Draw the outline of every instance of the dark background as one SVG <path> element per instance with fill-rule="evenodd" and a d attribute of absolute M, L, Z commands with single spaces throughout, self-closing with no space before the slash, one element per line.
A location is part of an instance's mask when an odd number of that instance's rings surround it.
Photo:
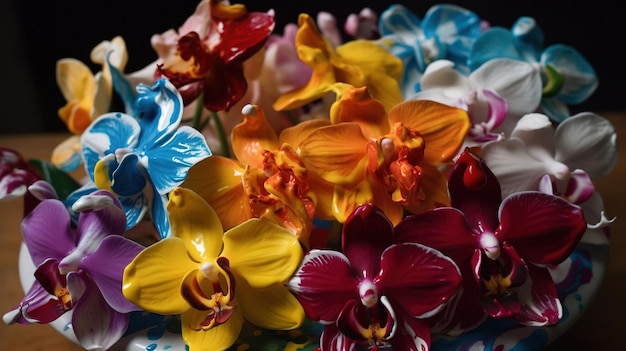
<path fill-rule="evenodd" d="M 74 57 L 98 69 L 88 60 L 91 49 L 101 41 L 120 35 L 125 39 L 130 54 L 126 72 L 138 70 L 157 58 L 150 45 L 150 37 L 171 28 L 178 28 L 195 9 L 198 2 L 194 0 L 165 1 L 127 0 L 94 1 L 76 0 L 42 1 L 4 0 L 0 6 L 0 29 L 5 37 L 0 63 L 4 73 L 0 84 L 0 133 L 48 131 L 66 131 L 56 112 L 65 102 L 55 82 L 55 61 L 65 57 Z M 599 78 L 599 87 L 591 98 L 582 104 L 572 107 L 573 112 L 586 110 L 596 112 L 626 109 L 626 99 L 624 85 L 626 81 L 625 25 L 622 11 L 607 0 L 558 2 L 525 0 L 505 1 L 449 1 L 475 12 L 493 25 L 509 28 L 522 15 L 534 17 L 544 32 L 546 46 L 558 43 L 574 46 L 593 65 Z M 441 1 L 378 1 L 374 0 L 258 1 L 234 0 L 230 3 L 243 3 L 252 11 L 266 11 L 271 8 L 275 9 L 277 22 L 276 31 L 280 33 L 287 22 L 296 22 L 299 13 L 304 12 L 314 16 L 321 10 L 335 14 L 341 25 L 349 13 L 358 12 L 366 6 L 380 13 L 393 3 L 403 3 L 421 18 L 432 5 Z"/>

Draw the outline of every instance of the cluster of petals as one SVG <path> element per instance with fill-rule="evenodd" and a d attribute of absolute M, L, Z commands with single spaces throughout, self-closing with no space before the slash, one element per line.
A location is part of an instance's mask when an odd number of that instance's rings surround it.
<path fill-rule="evenodd" d="M 444 59 L 454 62 L 458 70 L 466 75 L 469 71 L 466 62 L 473 43 L 483 30 L 482 22 L 475 13 L 456 5 L 448 4 L 433 5 L 421 19 L 406 7 L 396 3 L 382 13 L 379 21 L 380 41 L 389 51 L 402 60 L 403 66 L 403 75 L 400 83 L 404 97 L 407 98 L 420 91 L 420 82 L 425 69 L 434 61 Z"/>
<path fill-rule="evenodd" d="M 335 48 L 330 40 L 325 37 L 308 14 L 301 14 L 298 19 L 299 28 L 295 38 L 295 42 L 299 59 L 313 69 L 308 84 L 282 95 L 273 104 L 274 109 L 281 111 L 293 109 L 314 102 L 333 90 L 334 83 L 343 83 L 358 87 L 367 86 L 373 96 L 381 102 L 387 110 L 402 100 L 402 96 L 398 84 L 402 70 L 402 62 L 384 48 L 373 41 L 361 39 L 349 41 Z"/>
<path fill-rule="evenodd" d="M 57 61 L 56 70 L 56 77 L 57 83 L 66 103 L 58 112 L 60 118 L 66 125 L 69 132 L 74 134 L 54 148 L 51 157 L 51 162 L 62 170 L 71 171 L 79 167 L 82 162 L 80 142 L 80 135 L 84 132 L 94 119 L 109 111 L 113 93 L 113 87 L 111 67 L 123 71 L 128 59 L 126 46 L 122 37 L 118 36 L 109 41 L 106 40 L 97 45 L 91 52 L 90 59 L 95 63 L 101 65 L 102 69 L 94 75 L 86 64 L 74 58 L 63 58 Z"/>
<path fill-rule="evenodd" d="M 397 350 L 429 350 L 431 335 L 426 319 L 437 313 L 456 293 L 461 281 L 459 270 L 453 261 L 438 251 L 417 243 L 401 242 L 394 236 L 394 228 L 384 213 L 371 204 L 358 207 L 345 222 L 342 231 L 341 251 L 322 249 L 312 249 L 305 255 L 301 265 L 289 282 L 289 288 L 303 305 L 308 317 L 325 325 L 320 340 L 321 350 L 383 349 L 390 346 Z"/>
<path fill-rule="evenodd" d="M 164 76 L 174 83 L 182 95 L 186 106 L 202 95 L 202 103 L 208 111 L 218 111 L 227 110 L 244 96 L 247 88 L 247 82 L 244 76 L 243 63 L 261 49 L 272 32 L 275 24 L 272 13 L 247 12 L 245 5 L 240 4 L 232 5 L 220 0 L 201 0 L 194 12 L 177 31 L 170 30 L 160 35 L 153 36 L 152 45 L 160 58 L 156 73 L 157 77 Z"/>
<path fill-rule="evenodd" d="M 43 199 L 22 221 L 23 238 L 34 267 L 35 280 L 18 306 L 3 316 L 6 323 L 50 323 L 66 312 L 72 313 L 72 327 L 79 343 L 88 350 L 104 350 L 112 346 L 126 331 L 129 321 L 128 313 L 140 309 L 122 296 L 122 278 L 124 267 L 145 247 L 124 237 L 125 229 L 125 216 L 117 199 L 107 191 L 101 190 L 84 197 L 74 204 L 76 211 L 80 212 L 78 223 L 74 226 L 64 203 L 54 198 Z"/>
<path fill-rule="evenodd" d="M 433 330 L 455 333 L 470 329 L 478 325 L 487 316 L 494 318 L 510 318 L 524 325 L 539 326 L 556 324 L 564 314 L 556 287 L 547 267 L 564 262 L 577 246 L 587 226 L 582 209 L 560 197 L 538 191 L 516 192 L 502 199 L 499 181 L 484 161 L 470 151 L 466 149 L 458 158 L 451 172 L 448 183 L 452 207 L 440 207 L 424 213 L 408 216 L 396 228 L 396 240 L 420 243 L 438 250 L 455 261 L 463 274 L 463 285 L 457 301 L 448 305 L 450 309 L 433 318 Z"/>
<path fill-rule="evenodd" d="M 529 63 L 542 75 L 542 90 L 541 110 L 555 122 L 559 122 L 570 116 L 569 106 L 583 102 L 597 89 L 598 81 L 594 69 L 578 50 L 568 45 L 556 44 L 544 47 L 544 37 L 543 32 L 533 17 L 522 16 L 515 22 L 510 30 L 500 27 L 490 27 L 476 39 L 467 58 L 467 63 L 472 71 L 489 61 L 500 58 L 506 58 Z"/>
<path fill-rule="evenodd" d="M 167 208 L 173 234 L 144 249 L 124 270 L 123 284 L 123 294 L 129 300 L 148 311 L 163 314 L 180 314 L 183 339 L 190 351 L 203 350 L 224 350 L 231 346 L 238 337 L 245 320 L 259 327 L 278 330 L 294 329 L 301 325 L 305 317 L 304 310 L 285 285 L 302 260 L 302 249 L 296 237 L 285 229 L 264 219 L 251 219 L 225 232 L 215 211 L 198 195 L 189 189 L 178 187 L 171 192 Z"/>
<path fill-rule="evenodd" d="M 181 96 L 173 85 L 165 79 L 159 79 L 152 87 L 142 84 L 137 86 L 138 95 L 131 115 L 120 112 L 111 112 L 101 116 L 93 122 L 81 136 L 82 151 L 87 173 L 96 188 L 109 190 L 120 198 L 128 218 L 128 227 L 131 228 L 141 221 L 148 208 L 146 190 L 152 190 L 148 194 L 152 199 L 151 212 L 154 223 L 162 237 L 169 236 L 169 226 L 164 208 L 168 193 L 184 180 L 189 167 L 211 154 L 204 138 L 197 130 L 187 126 L 179 126 L 183 107 Z"/>
<path fill-rule="evenodd" d="M 184 182 L 181 186 L 191 189 L 202 196 L 217 213 L 225 229 L 229 229 L 251 218 L 265 218 L 291 231 L 308 248 L 315 212 L 315 197 L 309 190 L 307 171 L 296 152 L 289 144 L 281 143 L 266 118 L 263 110 L 257 105 L 247 105 L 242 109 L 243 121 L 232 130 L 232 142 L 235 159 L 214 155 L 203 160 L 191 167 Z"/>
<path fill-rule="evenodd" d="M 449 203 L 444 176 L 437 167 L 450 162 L 459 150 L 469 127 L 469 118 L 464 110 L 431 101 L 408 101 L 398 104 L 387 113 L 383 105 L 369 94 L 368 89 L 336 84 L 337 100 L 331 108 L 330 120 L 316 119 L 303 122 L 282 132 L 280 139 L 295 147 L 311 178 L 319 178 L 324 181 L 311 181 L 310 185 L 314 194 L 318 195 L 318 217 L 329 216 L 341 222 L 359 205 L 372 203 L 379 207 L 395 225 L 402 218 L 404 210 L 419 212 L 437 205 Z"/>
<path fill-rule="evenodd" d="M 590 225 L 595 227 L 600 224 L 598 228 L 590 228 L 589 235 L 584 236 L 586 240 L 607 242 L 602 229 L 608 222 L 603 213 L 604 207 L 600 196 L 594 189 L 592 181 L 603 177 L 610 173 L 617 162 L 618 154 L 616 143 L 616 130 L 608 120 L 594 113 L 584 112 L 567 118 L 555 127 L 548 116 L 538 113 L 528 114 L 521 118 L 508 138 L 488 143 L 483 146 L 479 153 L 499 180 L 504 196 L 520 191 L 529 190 L 542 190 L 562 196 L 584 208 L 585 217 Z"/>

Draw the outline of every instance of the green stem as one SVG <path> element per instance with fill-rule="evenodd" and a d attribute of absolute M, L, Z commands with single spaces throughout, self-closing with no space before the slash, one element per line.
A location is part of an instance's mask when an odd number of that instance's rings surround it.
<path fill-rule="evenodd" d="M 222 123 L 218 115 L 215 111 L 211 111 L 211 116 L 215 124 L 216 131 L 222 148 L 222 156 L 230 158 L 230 153 L 229 146 L 226 134 Z"/>
<path fill-rule="evenodd" d="M 203 124 L 201 120 L 203 109 L 203 101 L 204 101 L 203 97 L 203 93 L 201 93 L 197 100 L 197 104 L 194 113 L 191 125 L 193 128 L 201 132 L 206 125 L 206 120 Z"/>

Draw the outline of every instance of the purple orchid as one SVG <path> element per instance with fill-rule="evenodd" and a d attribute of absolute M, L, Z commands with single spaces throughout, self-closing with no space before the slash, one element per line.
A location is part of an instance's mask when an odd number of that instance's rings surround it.
<path fill-rule="evenodd" d="M 80 344 L 88 350 L 104 350 L 114 344 L 126 331 L 129 321 L 128 313 L 140 309 L 125 299 L 122 293 L 122 275 L 125 267 L 144 247 L 122 236 L 126 227 L 125 215 L 118 200 L 108 191 L 101 190 L 80 199 L 74 204 L 74 209 L 80 213 L 77 225 L 72 227 L 70 216 L 64 203 L 54 198 L 44 199 L 22 222 L 23 239 L 36 268 L 34 274 L 36 279 L 20 303 L 3 317 L 6 324 L 19 323 L 23 324 L 52 322 L 68 311 L 72 311 L 72 327 Z"/>
<path fill-rule="evenodd" d="M 394 243 L 394 231 L 391 223 L 384 213 L 371 204 L 358 206 L 344 223 L 342 241 L 342 252 L 318 249 L 310 250 L 288 285 L 305 308 L 308 317 L 325 325 L 320 344 L 322 350 L 352 350 L 361 347 L 379 348 L 391 346 L 398 350 L 428 350 L 430 343 L 430 330 L 424 320 L 438 312 L 457 292 L 461 277 L 456 265 L 438 251 L 416 243 Z"/>
<path fill-rule="evenodd" d="M 451 172 L 448 184 L 452 207 L 441 207 L 422 214 L 409 216 L 396 227 L 396 240 L 403 242 L 416 242 L 438 249 L 457 263 L 465 278 L 459 300 L 447 306 L 456 306 L 456 310 L 442 312 L 435 320 L 437 327 L 447 331 L 472 328 L 481 322 L 487 315 L 494 318 L 511 318 L 524 325 L 536 326 L 556 324 L 564 313 L 547 266 L 561 264 L 575 249 L 587 226 L 580 207 L 554 195 L 533 191 L 514 193 L 502 200 L 500 186 L 496 177 L 481 159 L 467 149 L 459 157 Z"/>

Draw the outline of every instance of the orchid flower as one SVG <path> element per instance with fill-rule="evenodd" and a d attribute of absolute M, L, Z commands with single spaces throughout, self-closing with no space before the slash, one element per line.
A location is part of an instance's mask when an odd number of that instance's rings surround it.
<path fill-rule="evenodd" d="M 287 129 L 281 134 L 281 138 L 292 145 L 297 145 L 298 153 L 309 173 L 315 174 L 326 182 L 311 183 L 313 193 L 320 194 L 328 192 L 324 187 L 330 187 L 332 203 L 324 205 L 340 223 L 358 206 L 370 202 L 379 207 L 395 225 L 402 218 L 404 210 L 418 212 L 449 202 L 444 177 L 437 167 L 451 161 L 458 151 L 469 127 L 469 118 L 464 110 L 431 101 L 408 101 L 398 104 L 387 114 L 382 104 L 370 96 L 366 88 L 356 88 L 346 85 L 335 85 L 337 100 L 331 109 L 331 121 L 313 120 Z"/>
<path fill-rule="evenodd" d="M 422 75 L 429 64 L 437 60 L 444 59 L 454 62 L 455 68 L 465 74 L 469 73 L 466 63 L 472 44 L 482 31 L 480 19 L 476 14 L 459 6 L 448 4 L 435 5 L 429 9 L 422 21 L 407 8 L 402 5 L 396 4 L 391 6 L 380 15 L 379 28 L 381 36 L 380 41 L 389 48 L 390 52 L 402 60 L 404 69 L 401 84 L 403 95 L 406 99 L 420 91 L 420 82 Z"/>
<path fill-rule="evenodd" d="M 308 317 L 325 325 L 320 344 L 322 350 L 382 349 L 391 345 L 396 350 L 429 350 L 430 332 L 425 320 L 436 313 L 455 295 L 461 279 L 458 269 L 452 261 L 437 251 L 416 243 L 394 243 L 394 228 L 382 211 L 371 205 L 358 206 L 344 224 L 342 235 L 342 252 L 330 250 L 314 249 L 307 253 L 288 286 L 304 306 Z"/>
<path fill-rule="evenodd" d="M 435 319 L 442 330 L 455 333 L 475 326 L 483 320 L 485 314 L 493 318 L 511 318 L 524 325 L 535 326 L 552 325 L 558 322 L 563 314 L 561 303 L 547 266 L 563 263 L 575 249 L 587 226 L 581 208 L 557 196 L 536 191 L 517 192 L 502 199 L 498 180 L 481 158 L 467 150 L 459 156 L 450 175 L 448 186 L 453 207 L 442 207 L 420 214 L 408 216 L 396 228 L 396 240 L 400 242 L 417 242 L 441 251 L 457 263 L 464 277 L 462 292 L 459 296 L 459 301 L 449 305 L 458 308 L 443 312 Z"/>
<path fill-rule="evenodd" d="M 175 87 L 168 80 L 160 79 L 151 87 L 141 84 L 137 88 L 138 92 L 136 116 L 131 116 L 124 113 L 108 113 L 96 119 L 82 135 L 81 140 L 87 174 L 97 188 L 109 190 L 118 196 L 124 205 L 129 221 L 128 227 L 132 227 L 142 219 L 146 209 L 147 199 L 143 190 L 152 189 L 152 218 L 161 236 L 165 237 L 169 235 L 169 226 L 164 210 L 167 199 L 167 194 L 184 180 L 189 167 L 212 154 L 204 138 L 197 130 L 186 126 L 179 126 L 182 108 L 182 99 Z"/>
<path fill-rule="evenodd" d="M 202 0 L 197 6 L 196 10 L 177 31 L 170 30 L 160 35 L 153 36 L 151 44 L 161 59 L 159 64 L 157 74 L 169 78 L 179 90 L 187 106 L 202 94 L 204 107 L 210 111 L 220 111 L 230 109 L 232 105 L 241 99 L 245 93 L 247 86 L 243 71 L 243 62 L 261 49 L 274 28 L 273 13 L 248 12 L 243 4 L 229 5 L 227 1 L 217 0 Z"/>
<path fill-rule="evenodd" d="M 43 178 L 40 172 L 33 166 L 17 151 L 10 148 L 0 147 L 0 200 L 13 198 L 21 196 L 26 193 L 28 186 L 39 180 Z"/>
<path fill-rule="evenodd" d="M 373 42 L 365 40 L 356 40 L 345 43 L 335 49 L 329 40 L 322 35 L 312 18 L 306 14 L 301 14 L 298 19 L 299 30 L 296 36 L 295 42 L 300 60 L 312 68 L 313 72 L 309 81 L 305 86 L 284 94 L 277 99 L 273 105 L 274 109 L 281 111 L 300 107 L 321 98 L 328 93 L 333 91 L 333 84 L 338 83 L 344 83 L 359 87 L 367 86 L 373 96 L 380 101 L 387 110 L 403 100 L 398 85 L 402 68 L 402 63 L 385 49 Z"/>
<path fill-rule="evenodd" d="M 281 145 L 275 132 L 269 124 L 262 109 L 255 105 L 246 105 L 242 111 L 244 121 L 234 128 L 232 134 L 232 142 L 236 159 L 214 156 L 204 159 L 189 169 L 187 177 L 181 186 L 193 190 L 204 198 L 217 213 L 225 229 L 230 229 L 251 218 L 264 218 L 287 229 L 300 239 L 304 246 L 308 247 L 315 207 L 315 203 L 309 190 L 306 169 L 293 148 L 289 145 Z"/>
<path fill-rule="evenodd" d="M 112 346 L 126 331 L 129 321 L 128 313 L 140 309 L 122 296 L 122 276 L 124 268 L 144 247 L 123 237 L 125 230 L 125 216 L 117 199 L 108 192 L 101 190 L 80 199 L 75 205 L 80 214 L 77 226 L 72 225 L 66 206 L 61 201 L 54 199 L 44 199 L 22 222 L 23 239 L 35 266 L 35 281 L 17 307 L 3 316 L 6 323 L 49 323 L 68 311 L 72 311 L 72 327 L 80 344 L 87 350 L 104 350 Z"/>
<path fill-rule="evenodd" d="M 92 62 L 102 65 L 102 70 L 94 75 L 89 67 L 81 61 L 71 58 L 65 58 L 58 61 L 56 67 L 56 75 L 57 83 L 66 101 L 66 105 L 59 109 L 58 114 L 73 135 L 54 148 L 50 161 L 56 166 L 65 171 L 71 171 L 79 167 L 82 161 L 80 142 L 80 136 L 91 123 L 95 119 L 109 110 L 113 92 L 111 73 L 109 67 L 111 65 L 119 70 L 123 70 L 128 60 L 126 47 L 123 39 L 118 36 L 109 41 L 103 41 L 92 50 L 90 55 Z"/>
<path fill-rule="evenodd" d="M 472 125 L 468 138 L 466 146 L 472 146 L 481 145 L 488 141 L 501 139 L 502 135 L 509 135 L 518 119 L 525 114 L 534 112 L 539 105 L 541 98 L 541 79 L 538 72 L 529 64 L 524 62 L 506 59 L 493 59 L 468 75 L 464 75 L 456 70 L 452 61 L 446 60 L 441 60 L 431 63 L 425 71 L 421 81 L 421 91 L 411 98 L 417 100 L 426 99 L 460 107 L 468 111 Z"/>
<path fill-rule="evenodd" d="M 606 236 L 602 229 L 611 222 L 603 215 L 604 207 L 599 196 L 594 190 L 592 179 L 598 179 L 610 173 L 617 161 L 616 131 L 609 121 L 593 113 L 581 113 L 566 119 L 555 128 L 549 118 L 542 114 L 529 114 L 520 119 L 510 138 L 485 144 L 480 152 L 481 157 L 486 161 L 500 182 L 504 196 L 518 191 L 529 190 L 539 190 L 567 197 L 569 201 L 581 205 L 584 209 L 585 217 L 590 225 L 590 233 L 584 237 L 584 241 L 606 242 Z"/>
<path fill-rule="evenodd" d="M 505 58 L 529 62 L 541 72 L 543 92 L 541 103 L 541 110 L 555 122 L 561 122 L 570 115 L 568 106 L 583 102 L 596 90 L 598 83 L 596 73 L 588 61 L 573 47 L 561 44 L 555 44 L 544 48 L 544 37 L 541 29 L 533 18 L 524 16 L 516 21 L 510 30 L 499 27 L 492 27 L 476 39 L 468 58 L 468 63 L 472 71 L 489 61 L 498 58 Z"/>
<path fill-rule="evenodd" d="M 177 188 L 171 192 L 167 207 L 173 235 L 146 248 L 125 268 L 123 292 L 128 299 L 146 310 L 162 314 L 181 314 L 182 336 L 190 351 L 203 350 L 224 350 L 233 344 L 241 331 L 244 319 L 259 327 L 280 330 L 298 328 L 304 320 L 304 311 L 285 285 L 301 261 L 302 251 L 297 238 L 285 229 L 262 219 L 252 219 L 225 232 L 216 214 L 202 198 L 189 189 Z"/>

